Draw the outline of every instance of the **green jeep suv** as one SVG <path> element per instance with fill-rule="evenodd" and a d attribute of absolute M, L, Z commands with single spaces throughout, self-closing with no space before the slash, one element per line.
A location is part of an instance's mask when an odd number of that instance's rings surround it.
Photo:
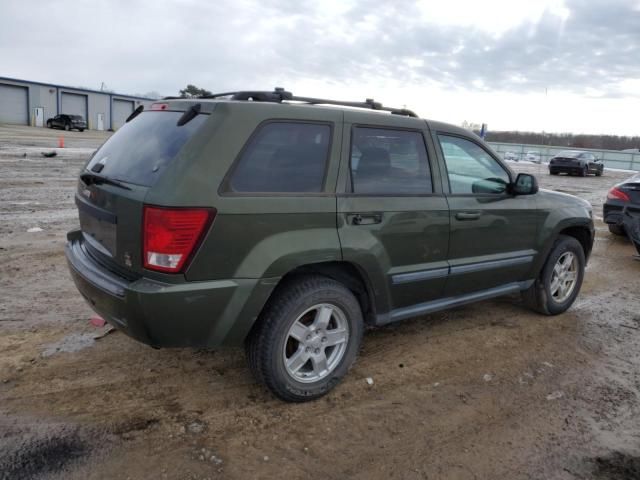
<path fill-rule="evenodd" d="M 191 99 L 166 98 L 145 110 L 137 109 L 123 126 L 95 153 L 81 173 L 75 198 L 81 227 L 69 233 L 66 254 L 75 285 L 97 313 L 131 337 L 156 347 L 197 347 L 244 346 L 253 375 L 282 400 L 303 401 L 319 397 L 335 386 L 354 363 L 365 329 L 496 296 L 521 292 L 526 305 L 545 315 L 564 313 L 577 297 L 595 233 L 589 203 L 565 194 L 539 190 L 534 176 L 513 173 L 485 143 L 470 132 L 448 124 L 421 119 L 408 110 L 387 108 L 372 100 L 360 103 L 298 97 L 278 88 L 272 92 L 238 92 Z"/>

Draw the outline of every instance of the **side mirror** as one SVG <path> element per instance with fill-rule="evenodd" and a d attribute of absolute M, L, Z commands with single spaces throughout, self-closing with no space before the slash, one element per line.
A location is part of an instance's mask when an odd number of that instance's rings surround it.
<path fill-rule="evenodd" d="M 523 173 L 519 173 L 516 178 L 515 182 L 510 185 L 510 189 L 512 194 L 517 195 L 529 195 L 537 193 L 539 189 L 537 180 L 535 176 L 529 174 Z"/>

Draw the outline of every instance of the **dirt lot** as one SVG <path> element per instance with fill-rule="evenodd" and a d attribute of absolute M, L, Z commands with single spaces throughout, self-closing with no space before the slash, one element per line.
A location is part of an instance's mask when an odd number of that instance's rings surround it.
<path fill-rule="evenodd" d="M 89 325 L 90 310 L 78 295 L 68 275 L 63 253 L 66 232 L 76 224 L 73 197 L 75 178 L 84 160 L 107 136 L 98 132 L 64 133 L 67 147 L 54 158 L 43 158 L 39 152 L 51 150 L 61 132 L 30 128 L 0 127 L 0 478 L 96 479 L 101 478 L 183 478 L 530 479 L 639 479 L 640 471 L 640 262 L 633 260 L 634 248 L 625 240 L 611 236 L 601 221 L 601 203 L 609 187 L 630 174 L 607 171 L 602 178 L 552 177 L 537 166 L 514 165 L 515 170 L 538 171 L 541 186 L 579 195 L 592 203 L 597 217 L 597 239 L 580 298 L 570 311 L 552 319 L 523 310 L 516 298 L 503 298 L 432 315 L 368 332 L 359 360 L 344 382 L 322 401 L 300 405 L 282 404 L 252 381 L 241 351 L 153 350 L 122 335 Z"/>

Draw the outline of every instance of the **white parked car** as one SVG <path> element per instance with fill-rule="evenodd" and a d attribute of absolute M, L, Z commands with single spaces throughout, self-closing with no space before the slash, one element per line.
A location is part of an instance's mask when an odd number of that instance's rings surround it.
<path fill-rule="evenodd" d="M 503 156 L 504 160 L 509 161 L 519 161 L 520 157 L 521 156 L 517 153 L 513 152 L 508 151 L 510 152 L 505 152 Z"/>
<path fill-rule="evenodd" d="M 528 151 L 524 157 L 524 161 L 529 161 L 535 163 L 541 163 L 541 157 L 540 152 L 536 151 Z"/>

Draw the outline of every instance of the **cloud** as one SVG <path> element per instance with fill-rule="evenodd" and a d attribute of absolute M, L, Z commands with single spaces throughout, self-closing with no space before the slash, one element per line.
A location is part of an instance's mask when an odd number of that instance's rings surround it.
<path fill-rule="evenodd" d="M 547 89 L 595 97 L 640 96 L 636 83 L 628 80 L 640 78 L 640 9 L 635 1 L 572 0 L 562 1 L 501 2 L 496 0 L 465 2 L 381 2 L 377 0 L 310 2 L 287 0 L 250 0 L 153 2 L 140 0 L 99 2 L 4 0 L 0 6 L 0 75 L 94 87 L 103 81 L 113 90 L 121 92 L 142 92 L 153 90 L 172 95 L 189 82 L 216 91 L 244 88 L 261 88 L 320 80 L 328 85 L 358 86 L 364 83 L 395 87 L 427 85 L 454 91 L 539 93 Z"/>

